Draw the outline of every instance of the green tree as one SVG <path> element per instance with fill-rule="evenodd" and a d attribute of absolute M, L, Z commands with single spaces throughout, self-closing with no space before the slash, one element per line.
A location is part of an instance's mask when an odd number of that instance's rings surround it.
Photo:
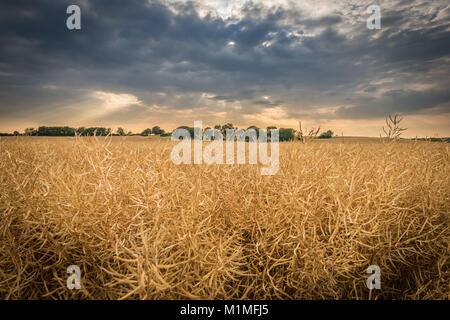
<path fill-rule="evenodd" d="M 252 129 L 255 130 L 256 134 L 256 137 L 258 140 L 259 136 L 259 130 L 261 129 L 256 126 L 252 125 L 253 126 L 249 126 L 246 130 Z M 246 140 L 247 143 L 249 140 L 249 138 L 248 137 L 245 138 Z"/>
<path fill-rule="evenodd" d="M 75 134 L 75 129 L 67 126 L 61 127 L 56 126 L 52 127 L 40 126 L 37 131 L 37 135 L 42 136 L 74 136 Z"/>
<path fill-rule="evenodd" d="M 76 129 L 77 136 L 78 135 L 82 136 L 85 135 L 86 128 L 83 126 L 84 127 L 80 127 Z"/>
<path fill-rule="evenodd" d="M 153 134 L 160 135 L 164 133 L 164 130 L 162 129 L 158 126 L 154 126 L 151 130 Z"/>
<path fill-rule="evenodd" d="M 27 128 L 26 127 L 25 132 L 24 134 L 28 136 L 38 135 L 37 134 L 37 130 L 36 130 L 33 128 Z"/>
<path fill-rule="evenodd" d="M 321 139 L 328 139 L 333 137 L 334 133 L 332 130 L 328 130 L 328 131 L 321 133 L 318 138 Z"/>
<path fill-rule="evenodd" d="M 294 140 L 295 134 L 295 132 L 293 128 L 280 128 L 279 131 L 279 141 L 290 141 Z"/>
<path fill-rule="evenodd" d="M 91 127 L 87 128 L 83 127 L 81 127 L 77 129 L 77 133 L 83 136 L 105 136 L 111 134 L 111 128 L 97 127 Z"/>
<path fill-rule="evenodd" d="M 268 126 L 266 129 L 267 133 L 267 137 L 270 138 L 271 138 L 271 130 L 274 129 L 274 130 L 278 128 L 275 126 Z"/>
<path fill-rule="evenodd" d="M 152 132 L 153 131 L 149 128 L 146 129 L 141 132 L 141 136 L 147 136 L 151 134 Z"/>
<path fill-rule="evenodd" d="M 222 134 L 224 139 L 226 139 L 226 130 L 229 129 L 238 129 L 231 123 L 225 123 L 227 124 L 220 126 L 222 125 L 216 125 L 215 124 L 214 129 L 221 131 Z"/>
<path fill-rule="evenodd" d="M 116 134 L 120 136 L 124 136 L 126 135 L 125 130 L 121 127 L 119 127 L 116 132 Z"/>
<path fill-rule="evenodd" d="M 251 125 L 253 126 L 249 126 L 246 130 L 253 129 L 257 132 L 258 132 L 260 128 L 256 127 L 258 126 Z"/>
<path fill-rule="evenodd" d="M 195 138 L 194 137 L 194 128 L 192 127 L 185 126 L 181 126 L 176 129 L 183 129 L 187 130 L 190 134 L 191 139 Z"/>
<path fill-rule="evenodd" d="M 226 130 L 229 129 L 235 129 L 234 125 L 231 123 L 226 123 L 226 124 L 222 126 L 222 130 L 224 134 L 226 134 Z"/>

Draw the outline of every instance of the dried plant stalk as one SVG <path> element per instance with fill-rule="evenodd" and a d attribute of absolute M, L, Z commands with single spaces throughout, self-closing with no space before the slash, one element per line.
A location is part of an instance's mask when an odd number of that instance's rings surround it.
<path fill-rule="evenodd" d="M 303 143 L 307 143 L 316 138 L 320 130 L 320 125 L 317 129 L 313 128 L 309 129 L 308 131 L 306 128 L 304 133 L 302 126 L 301 121 L 299 121 L 299 129 L 296 133 L 296 138 Z"/>
<path fill-rule="evenodd" d="M 386 124 L 386 127 L 383 126 L 383 131 L 385 135 L 388 140 L 399 139 L 401 134 L 404 133 L 402 132 L 408 129 L 406 128 L 401 128 L 400 126 L 400 122 L 404 119 L 398 115 L 394 115 L 394 117 L 393 118 L 390 114 L 385 120 Z"/>

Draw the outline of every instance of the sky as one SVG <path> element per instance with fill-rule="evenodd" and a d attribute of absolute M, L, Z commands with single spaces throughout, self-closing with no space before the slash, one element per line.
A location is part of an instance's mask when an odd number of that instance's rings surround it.
<path fill-rule="evenodd" d="M 450 136 L 450 3 L 446 0 L 421 1 L 331 0 L 266 0 L 260 1 L 226 0 L 178 1 L 170 0 L 41 0 L 37 1 L 1 0 L 0 8 L 0 133 L 44 125 L 53 125 L 122 127 L 135 133 L 156 125 L 169 130 L 201 120 L 206 127 L 229 122 L 244 129 L 250 125 L 298 128 L 299 120 L 305 128 L 320 126 L 323 131 L 330 129 L 346 136 L 380 136 L 386 115 L 402 114 L 406 137 L 425 136 Z M 68 30 L 66 9 L 73 3 L 81 8 L 81 30 Z M 372 4 L 381 8 L 381 29 L 367 29 L 366 21 L 371 16 L 366 10 Z"/>

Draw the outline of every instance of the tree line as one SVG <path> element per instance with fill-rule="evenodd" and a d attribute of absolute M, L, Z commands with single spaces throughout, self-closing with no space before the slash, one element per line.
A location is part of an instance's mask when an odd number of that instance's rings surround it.
<path fill-rule="evenodd" d="M 298 131 L 292 128 L 278 128 L 274 126 L 270 126 L 265 129 L 252 125 L 245 130 L 254 129 L 256 132 L 257 138 L 259 138 L 259 130 L 261 129 L 267 131 L 267 136 L 270 140 L 271 134 L 271 129 L 279 129 L 279 141 L 293 141 L 298 139 Z M 219 130 L 225 139 L 227 129 L 232 129 L 236 130 L 240 128 L 234 126 L 232 123 L 227 123 L 223 125 L 215 125 L 214 129 Z M 319 139 L 326 139 L 334 137 L 334 132 L 330 130 L 327 131 L 318 136 Z M 181 126 L 176 129 L 185 129 L 189 132 L 192 139 L 194 138 L 194 128 L 187 126 Z M 206 127 L 204 130 L 212 129 L 211 127 Z"/>
<path fill-rule="evenodd" d="M 111 128 L 101 127 L 83 127 L 75 128 L 67 126 L 41 126 L 37 129 L 33 128 L 26 128 L 22 134 L 18 131 L 14 131 L 14 133 L 0 133 L 0 136 L 65 136 L 69 136 L 68 137 L 77 135 L 80 136 L 109 136 L 107 135 L 119 136 L 136 135 L 147 136 L 152 134 L 159 135 L 164 135 L 167 133 L 157 125 L 152 128 L 148 128 L 144 130 L 140 133 L 134 133 L 130 131 L 126 132 L 127 131 L 120 126 L 114 133 Z"/>
<path fill-rule="evenodd" d="M 69 137 L 77 135 L 78 136 L 106 136 L 110 135 L 117 136 L 134 136 L 138 135 L 143 136 L 155 135 L 164 136 L 170 136 L 172 132 L 167 132 L 158 126 L 147 128 L 140 133 L 127 132 L 124 128 L 119 127 L 114 133 L 111 128 L 101 127 L 83 127 L 75 128 L 67 126 L 41 126 L 36 129 L 34 128 L 26 128 L 23 134 L 15 130 L 13 134 L 7 133 L 0 133 L 1 136 L 65 136 Z M 296 139 L 297 135 L 297 131 L 292 128 L 279 128 L 279 141 L 292 141 Z M 239 129 L 231 123 L 227 123 L 223 125 L 215 125 L 214 128 L 220 131 L 225 138 L 226 129 Z M 329 130 L 322 133 L 318 138 L 333 138 L 333 131 Z M 176 129 L 184 129 L 188 130 L 192 138 L 194 138 L 194 128 L 187 126 L 181 126 Z M 278 129 L 274 126 L 270 126 L 265 129 L 269 138 L 271 134 L 271 129 Z M 258 137 L 260 128 L 256 126 L 251 126 L 246 129 L 254 129 Z M 213 129 L 208 127 L 203 130 Z"/>

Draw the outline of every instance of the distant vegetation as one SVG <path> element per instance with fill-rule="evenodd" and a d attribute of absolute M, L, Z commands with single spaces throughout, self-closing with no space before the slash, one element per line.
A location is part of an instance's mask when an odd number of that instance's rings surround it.
<path fill-rule="evenodd" d="M 38 136 L 75 136 L 75 134 L 82 136 L 106 136 L 111 134 L 111 128 L 97 127 L 84 127 L 74 128 L 66 126 L 54 126 L 50 127 L 44 126 L 40 126 L 37 130 L 34 128 L 28 128 L 22 133 L 17 132 L 19 131 L 14 131 L 14 134 L 0 133 L 0 135 L 5 136 L 9 135 Z"/>
<path fill-rule="evenodd" d="M 446 137 L 444 138 L 416 138 L 412 140 L 424 141 L 439 142 L 445 142 L 450 143 L 450 137 Z"/>
<path fill-rule="evenodd" d="M 321 139 L 328 139 L 333 137 L 334 133 L 333 131 L 329 130 L 327 131 L 322 133 L 318 138 Z"/>
<path fill-rule="evenodd" d="M 111 128 L 99 127 L 82 127 L 76 128 L 65 126 L 41 126 L 37 129 L 33 128 L 28 128 L 22 133 L 15 130 L 13 134 L 9 133 L 0 133 L 0 136 L 68 136 L 68 137 L 77 135 L 82 136 L 105 136 L 109 135 L 118 136 L 134 136 L 138 135 L 143 136 L 155 135 L 166 136 L 170 136 L 172 132 L 167 132 L 158 126 L 155 126 L 144 130 L 140 133 L 134 133 L 130 131 L 127 132 L 124 128 L 119 127 L 114 133 Z M 296 131 L 292 128 L 279 128 L 279 137 L 280 141 L 292 141 L 296 139 Z M 214 126 L 214 129 L 219 129 L 225 138 L 226 129 L 239 129 L 231 123 L 225 123 L 227 124 Z M 189 130 L 192 139 L 194 136 L 194 128 L 187 126 L 181 126 L 177 128 Z M 265 129 L 269 138 L 271 137 L 270 129 L 278 129 L 274 126 L 270 126 Z M 258 136 L 260 128 L 256 126 L 251 126 L 246 129 L 254 129 Z M 208 127 L 203 130 L 212 129 Z"/>
<path fill-rule="evenodd" d="M 152 129 L 145 129 L 141 134 L 137 134 L 130 131 L 126 132 L 124 128 L 120 127 L 114 133 L 111 128 L 99 127 L 82 127 L 76 128 L 65 126 L 41 126 L 37 129 L 33 128 L 28 128 L 22 133 L 15 130 L 13 134 L 9 133 L 0 133 L 0 136 L 65 136 L 69 136 L 68 137 L 77 135 L 82 136 L 106 136 L 111 135 L 116 136 L 139 135 L 145 136 L 149 135 L 153 133 L 158 134 L 164 133 L 164 130 L 158 128 L 157 126 Z"/>
<path fill-rule="evenodd" d="M 127 132 L 124 128 L 120 127 L 114 132 L 111 128 L 101 127 L 84 127 L 75 128 L 67 126 L 41 126 L 37 129 L 33 128 L 26 128 L 24 132 L 15 131 L 12 133 L 0 133 L 0 136 L 64 136 L 69 137 L 77 135 L 80 136 L 106 136 L 110 135 L 115 136 L 143 136 L 158 135 L 162 137 L 169 137 L 172 133 L 166 131 L 158 126 L 154 126 L 151 128 L 147 128 L 140 133 Z M 301 122 L 299 122 L 299 129 L 287 128 L 279 128 L 279 141 L 292 141 L 296 140 L 304 143 L 314 139 L 328 139 L 333 138 L 334 134 L 332 130 L 323 131 L 319 136 L 320 127 L 307 129 L 302 128 Z M 401 133 L 407 129 L 398 127 L 402 119 L 397 115 L 393 117 L 390 116 L 386 117 L 386 125 L 383 129 L 386 138 L 391 139 L 399 139 Z M 215 125 L 214 128 L 220 131 L 225 138 L 226 129 L 240 129 L 231 123 L 227 123 L 223 125 Z M 415 138 L 410 140 L 438 142 L 450 142 L 450 137 L 442 138 Z M 187 126 L 181 126 L 176 129 L 185 129 L 189 131 L 191 138 L 194 138 L 194 128 Z M 269 141 L 271 137 L 271 129 L 278 129 L 274 126 L 270 126 L 265 129 Z M 260 128 L 253 125 L 246 128 L 255 130 L 258 138 Z M 212 128 L 206 127 L 204 131 Z"/>

